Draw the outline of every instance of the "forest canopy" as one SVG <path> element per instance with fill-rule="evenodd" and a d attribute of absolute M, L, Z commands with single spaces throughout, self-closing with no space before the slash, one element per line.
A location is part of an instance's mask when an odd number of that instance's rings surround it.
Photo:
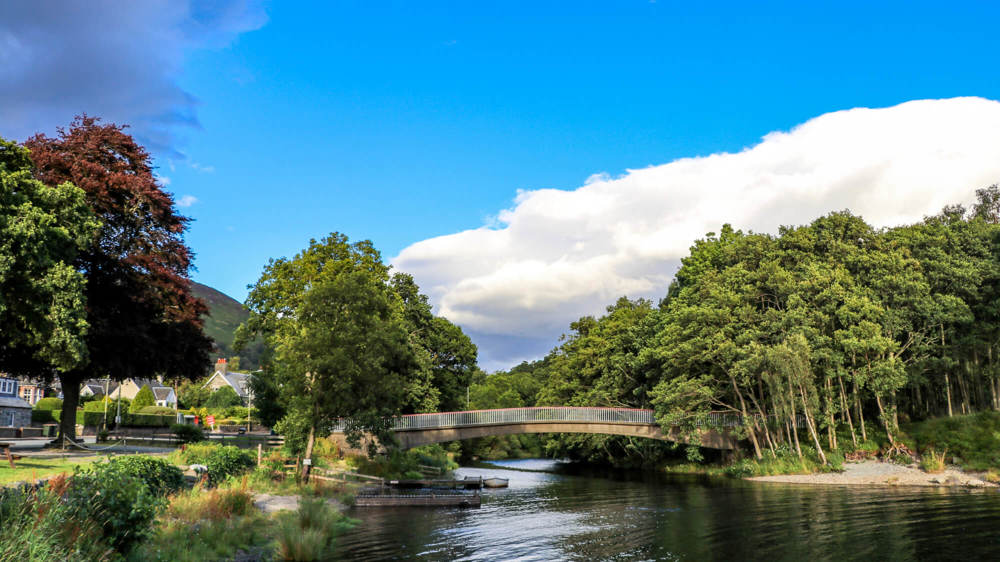
<path fill-rule="evenodd" d="M 977 203 L 970 209 L 955 205 L 913 224 L 878 230 L 847 210 L 828 214 L 802 226 L 782 228 L 776 235 L 739 231 L 727 224 L 694 244 L 660 303 L 620 298 L 601 318 L 586 316 L 572 323 L 564 341 L 543 360 L 517 368 L 519 378 L 530 374 L 537 389 L 532 402 L 485 381 L 472 388 L 473 397 L 495 396 L 493 408 L 510 404 L 652 408 L 663 428 L 678 427 L 694 434 L 713 412 L 729 412 L 746 420 L 742 435 L 759 459 L 766 450 L 813 448 L 825 463 L 824 452 L 867 442 L 874 426 L 895 446 L 900 422 L 1000 408 L 1000 188 L 995 185 L 977 191 Z M 592 435 L 563 435 L 547 440 L 551 454 L 594 460 L 642 462 L 663 453 L 669 446 L 627 437 Z"/>

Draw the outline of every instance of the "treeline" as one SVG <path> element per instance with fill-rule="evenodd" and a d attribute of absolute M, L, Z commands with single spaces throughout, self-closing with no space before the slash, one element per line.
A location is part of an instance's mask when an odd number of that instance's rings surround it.
<path fill-rule="evenodd" d="M 708 413 L 721 411 L 744 416 L 746 440 L 756 458 L 784 447 L 800 455 L 807 444 L 825 461 L 824 451 L 852 449 L 870 440 L 875 427 L 895 448 L 900 422 L 1000 408 L 1000 188 L 979 189 L 974 207 L 950 206 L 916 224 L 878 230 L 848 211 L 830 213 L 805 226 L 781 228 L 777 235 L 737 231 L 727 225 L 695 243 L 661 302 L 620 298 L 601 318 L 585 317 L 573 323 L 563 343 L 543 360 L 525 367 L 539 383 L 535 404 L 652 408 L 663 427 L 679 427 L 694 434 L 708 422 Z M 664 445 L 621 437 L 576 435 L 554 437 L 546 443 L 550 453 L 590 459 L 640 462 L 664 453 Z"/>

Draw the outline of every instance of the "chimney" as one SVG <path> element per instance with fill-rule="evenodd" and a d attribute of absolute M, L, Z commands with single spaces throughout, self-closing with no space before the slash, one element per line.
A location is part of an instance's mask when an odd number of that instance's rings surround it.
<path fill-rule="evenodd" d="M 228 374 L 227 373 L 227 360 L 224 358 L 218 358 L 216 365 L 215 370 L 220 372 L 224 375 Z"/>

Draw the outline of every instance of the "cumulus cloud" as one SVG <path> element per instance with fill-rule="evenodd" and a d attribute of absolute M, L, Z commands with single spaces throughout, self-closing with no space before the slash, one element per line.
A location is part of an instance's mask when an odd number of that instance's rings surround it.
<path fill-rule="evenodd" d="M 184 195 L 178 199 L 176 203 L 178 207 L 186 208 L 191 206 L 198 202 L 198 200 L 195 196 L 191 195 Z"/>
<path fill-rule="evenodd" d="M 939 211 L 944 205 L 974 200 L 974 190 L 1000 180 L 1000 102 L 978 98 L 914 101 L 883 109 L 858 108 L 821 115 L 786 132 L 771 132 L 758 144 L 740 152 L 681 159 L 666 164 L 628 171 L 618 178 L 596 173 L 575 190 L 542 189 L 518 192 L 512 208 L 500 212 L 491 225 L 422 241 L 405 248 L 392 262 L 399 269 L 413 274 L 441 314 L 462 326 L 480 346 L 482 364 L 488 368 L 504 367 L 543 355 L 576 317 L 598 313 L 620 296 L 661 298 L 692 242 L 728 222 L 741 229 L 773 233 L 782 225 L 801 224 L 834 210 L 849 209 L 878 226 L 900 225 Z"/>
<path fill-rule="evenodd" d="M 0 2 L 0 136 L 22 140 L 36 132 L 54 133 L 57 126 L 67 125 L 75 115 L 85 112 L 111 121 L 131 124 L 131 132 L 154 153 L 173 158 L 183 158 L 176 145 L 179 131 L 198 126 L 195 97 L 176 83 L 185 57 L 191 50 L 225 46 L 240 33 L 261 27 L 267 20 L 262 8 L 250 0 L 223 0 L 209 3 L 175 0 L 152 0 L 137 2 L 91 0 L 74 2 Z"/>

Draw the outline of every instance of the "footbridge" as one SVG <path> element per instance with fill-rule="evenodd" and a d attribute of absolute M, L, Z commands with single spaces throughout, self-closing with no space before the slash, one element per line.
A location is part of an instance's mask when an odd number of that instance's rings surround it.
<path fill-rule="evenodd" d="M 742 423 L 738 416 L 726 413 L 711 414 L 707 423 L 691 440 L 676 429 L 665 433 L 655 420 L 652 410 L 619 408 L 579 407 L 528 407 L 501 409 L 405 415 L 394 418 L 392 429 L 403 450 L 423 445 L 492 436 L 539 433 L 580 433 L 620 435 L 696 444 L 706 447 L 720 449 L 735 449 L 738 440 L 727 430 Z M 335 430 L 334 438 L 343 436 Z"/>

